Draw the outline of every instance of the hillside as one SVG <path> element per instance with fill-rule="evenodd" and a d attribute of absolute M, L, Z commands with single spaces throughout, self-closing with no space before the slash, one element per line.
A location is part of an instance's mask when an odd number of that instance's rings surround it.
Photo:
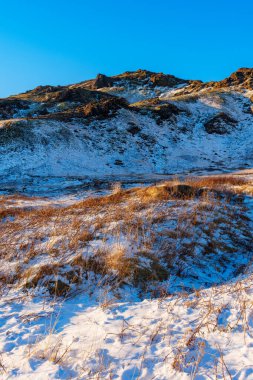
<path fill-rule="evenodd" d="M 241 68 L 222 81 L 206 83 L 143 70 L 139 70 L 110 77 L 100 74 L 94 79 L 67 86 L 40 86 L 32 90 L 0 100 L 0 378 L 4 380 L 71 380 L 253 380 L 253 159 L 253 69 Z"/>
<path fill-rule="evenodd" d="M 67 86 L 41 86 L 25 93 L 0 100 L 0 177 L 32 176 L 90 176 L 142 174 L 169 174 L 174 173 L 236 169 L 251 167 L 253 158 L 252 101 L 253 88 L 252 83 L 253 69 L 240 69 L 223 81 L 206 83 L 180 79 L 173 76 L 141 70 L 110 77 L 99 74 L 96 79 Z"/>

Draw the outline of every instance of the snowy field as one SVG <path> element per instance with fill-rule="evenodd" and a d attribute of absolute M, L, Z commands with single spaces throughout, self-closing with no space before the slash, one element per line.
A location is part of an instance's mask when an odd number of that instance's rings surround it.
<path fill-rule="evenodd" d="M 3 379 L 122 379 L 126 380 L 137 379 L 253 379 L 253 343 L 253 302 L 252 275 L 218 287 L 213 287 L 204 291 L 158 299 L 128 302 L 118 302 L 112 298 L 95 305 L 91 297 L 83 293 L 71 299 L 59 302 L 40 297 L 31 299 L 27 296 L 1 299 L 1 375 Z"/>
<path fill-rule="evenodd" d="M 251 172 L 231 176 L 201 177 L 181 182 L 175 179 L 150 186 L 125 185 L 125 190 L 118 184 L 99 193 L 95 190 L 83 197 L 85 191 L 77 196 L 64 191 L 61 196 L 45 197 L 32 197 L 21 195 L 2 195 L 0 199 L 1 209 L 1 250 L 0 365 L 1 379 L 151 379 L 253 379 L 253 298 L 252 255 L 253 191 Z"/>

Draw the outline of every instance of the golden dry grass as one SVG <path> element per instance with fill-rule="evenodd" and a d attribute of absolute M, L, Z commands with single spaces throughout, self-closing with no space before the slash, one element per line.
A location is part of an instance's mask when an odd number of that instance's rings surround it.
<path fill-rule="evenodd" d="M 196 234 L 195 230 L 207 236 L 210 241 L 203 249 L 203 254 L 207 255 L 219 249 L 230 254 L 234 252 L 238 237 L 230 227 L 234 217 L 234 208 L 226 201 L 217 198 L 217 191 L 234 194 L 248 183 L 243 179 L 231 176 L 211 176 L 213 177 L 190 178 L 181 183 L 176 180 L 153 186 L 123 190 L 118 185 L 111 195 L 86 199 L 64 207 L 43 206 L 33 207 L 16 207 L 16 203 L 11 201 L 11 197 L 1 199 L 0 217 L 2 221 L 0 227 L 0 259 L 10 263 L 18 263 L 17 268 L 13 273 L 0 272 L 1 283 L 16 283 L 26 287 L 44 286 L 50 277 L 50 292 L 58 295 L 70 289 L 71 284 L 80 282 L 89 271 L 101 275 L 113 275 L 118 284 L 130 281 L 137 286 L 167 279 L 169 275 L 169 268 L 173 268 L 176 257 L 183 261 L 185 257 L 193 257 L 201 236 Z M 230 247 L 215 237 L 215 230 L 221 226 L 234 246 Z M 242 211 L 234 223 L 247 236 L 247 220 Z M 177 228 L 156 228 L 174 219 Z M 59 284 L 58 278 L 65 267 L 66 284 Z M 122 239 L 128 242 L 128 250 L 122 243 Z M 108 246 L 108 239 L 114 239 Z M 166 267 L 161 264 L 161 260 L 166 263 Z M 225 212 L 227 217 L 221 217 Z M 148 266 L 142 263 L 149 262 Z"/>

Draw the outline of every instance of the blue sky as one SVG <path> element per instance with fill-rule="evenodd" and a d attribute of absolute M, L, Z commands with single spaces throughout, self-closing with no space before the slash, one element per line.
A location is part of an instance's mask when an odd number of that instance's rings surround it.
<path fill-rule="evenodd" d="M 253 12 L 253 0 L 111 0 L 0 0 L 0 97 L 28 90 L 40 84 L 64 84 L 77 82 L 93 77 L 99 72 L 111 75 L 140 68 L 172 74 L 184 78 L 208 80 L 220 80 L 240 67 L 253 67 L 253 30 L 252 26 Z"/>

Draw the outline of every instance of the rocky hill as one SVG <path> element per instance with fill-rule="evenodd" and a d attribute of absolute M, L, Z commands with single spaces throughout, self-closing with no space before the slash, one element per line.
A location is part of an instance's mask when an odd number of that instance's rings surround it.
<path fill-rule="evenodd" d="M 110 77 L 100 74 L 94 79 L 67 86 L 40 86 L 30 91 L 0 100 L 0 369 L 0 380 L 52 379 L 95 380 L 171 380 L 216 379 L 251 380 L 253 375 L 253 158 L 252 69 L 240 69 L 221 82 L 190 81 L 159 73 L 141 70 Z M 216 175 L 207 174 L 248 167 L 252 169 Z"/>
<path fill-rule="evenodd" d="M 161 73 L 155 73 L 145 70 L 139 70 L 110 77 L 100 74 L 94 79 L 67 86 L 40 86 L 32 90 L 0 100 L 0 176 L 52 175 L 61 176 L 89 175 L 100 176 L 108 174 L 166 174 L 201 170 L 207 171 L 236 169 L 250 167 L 253 162 L 253 113 L 252 109 L 253 91 L 253 69 L 241 68 L 222 81 L 205 83 L 195 80 L 185 80 Z"/>

